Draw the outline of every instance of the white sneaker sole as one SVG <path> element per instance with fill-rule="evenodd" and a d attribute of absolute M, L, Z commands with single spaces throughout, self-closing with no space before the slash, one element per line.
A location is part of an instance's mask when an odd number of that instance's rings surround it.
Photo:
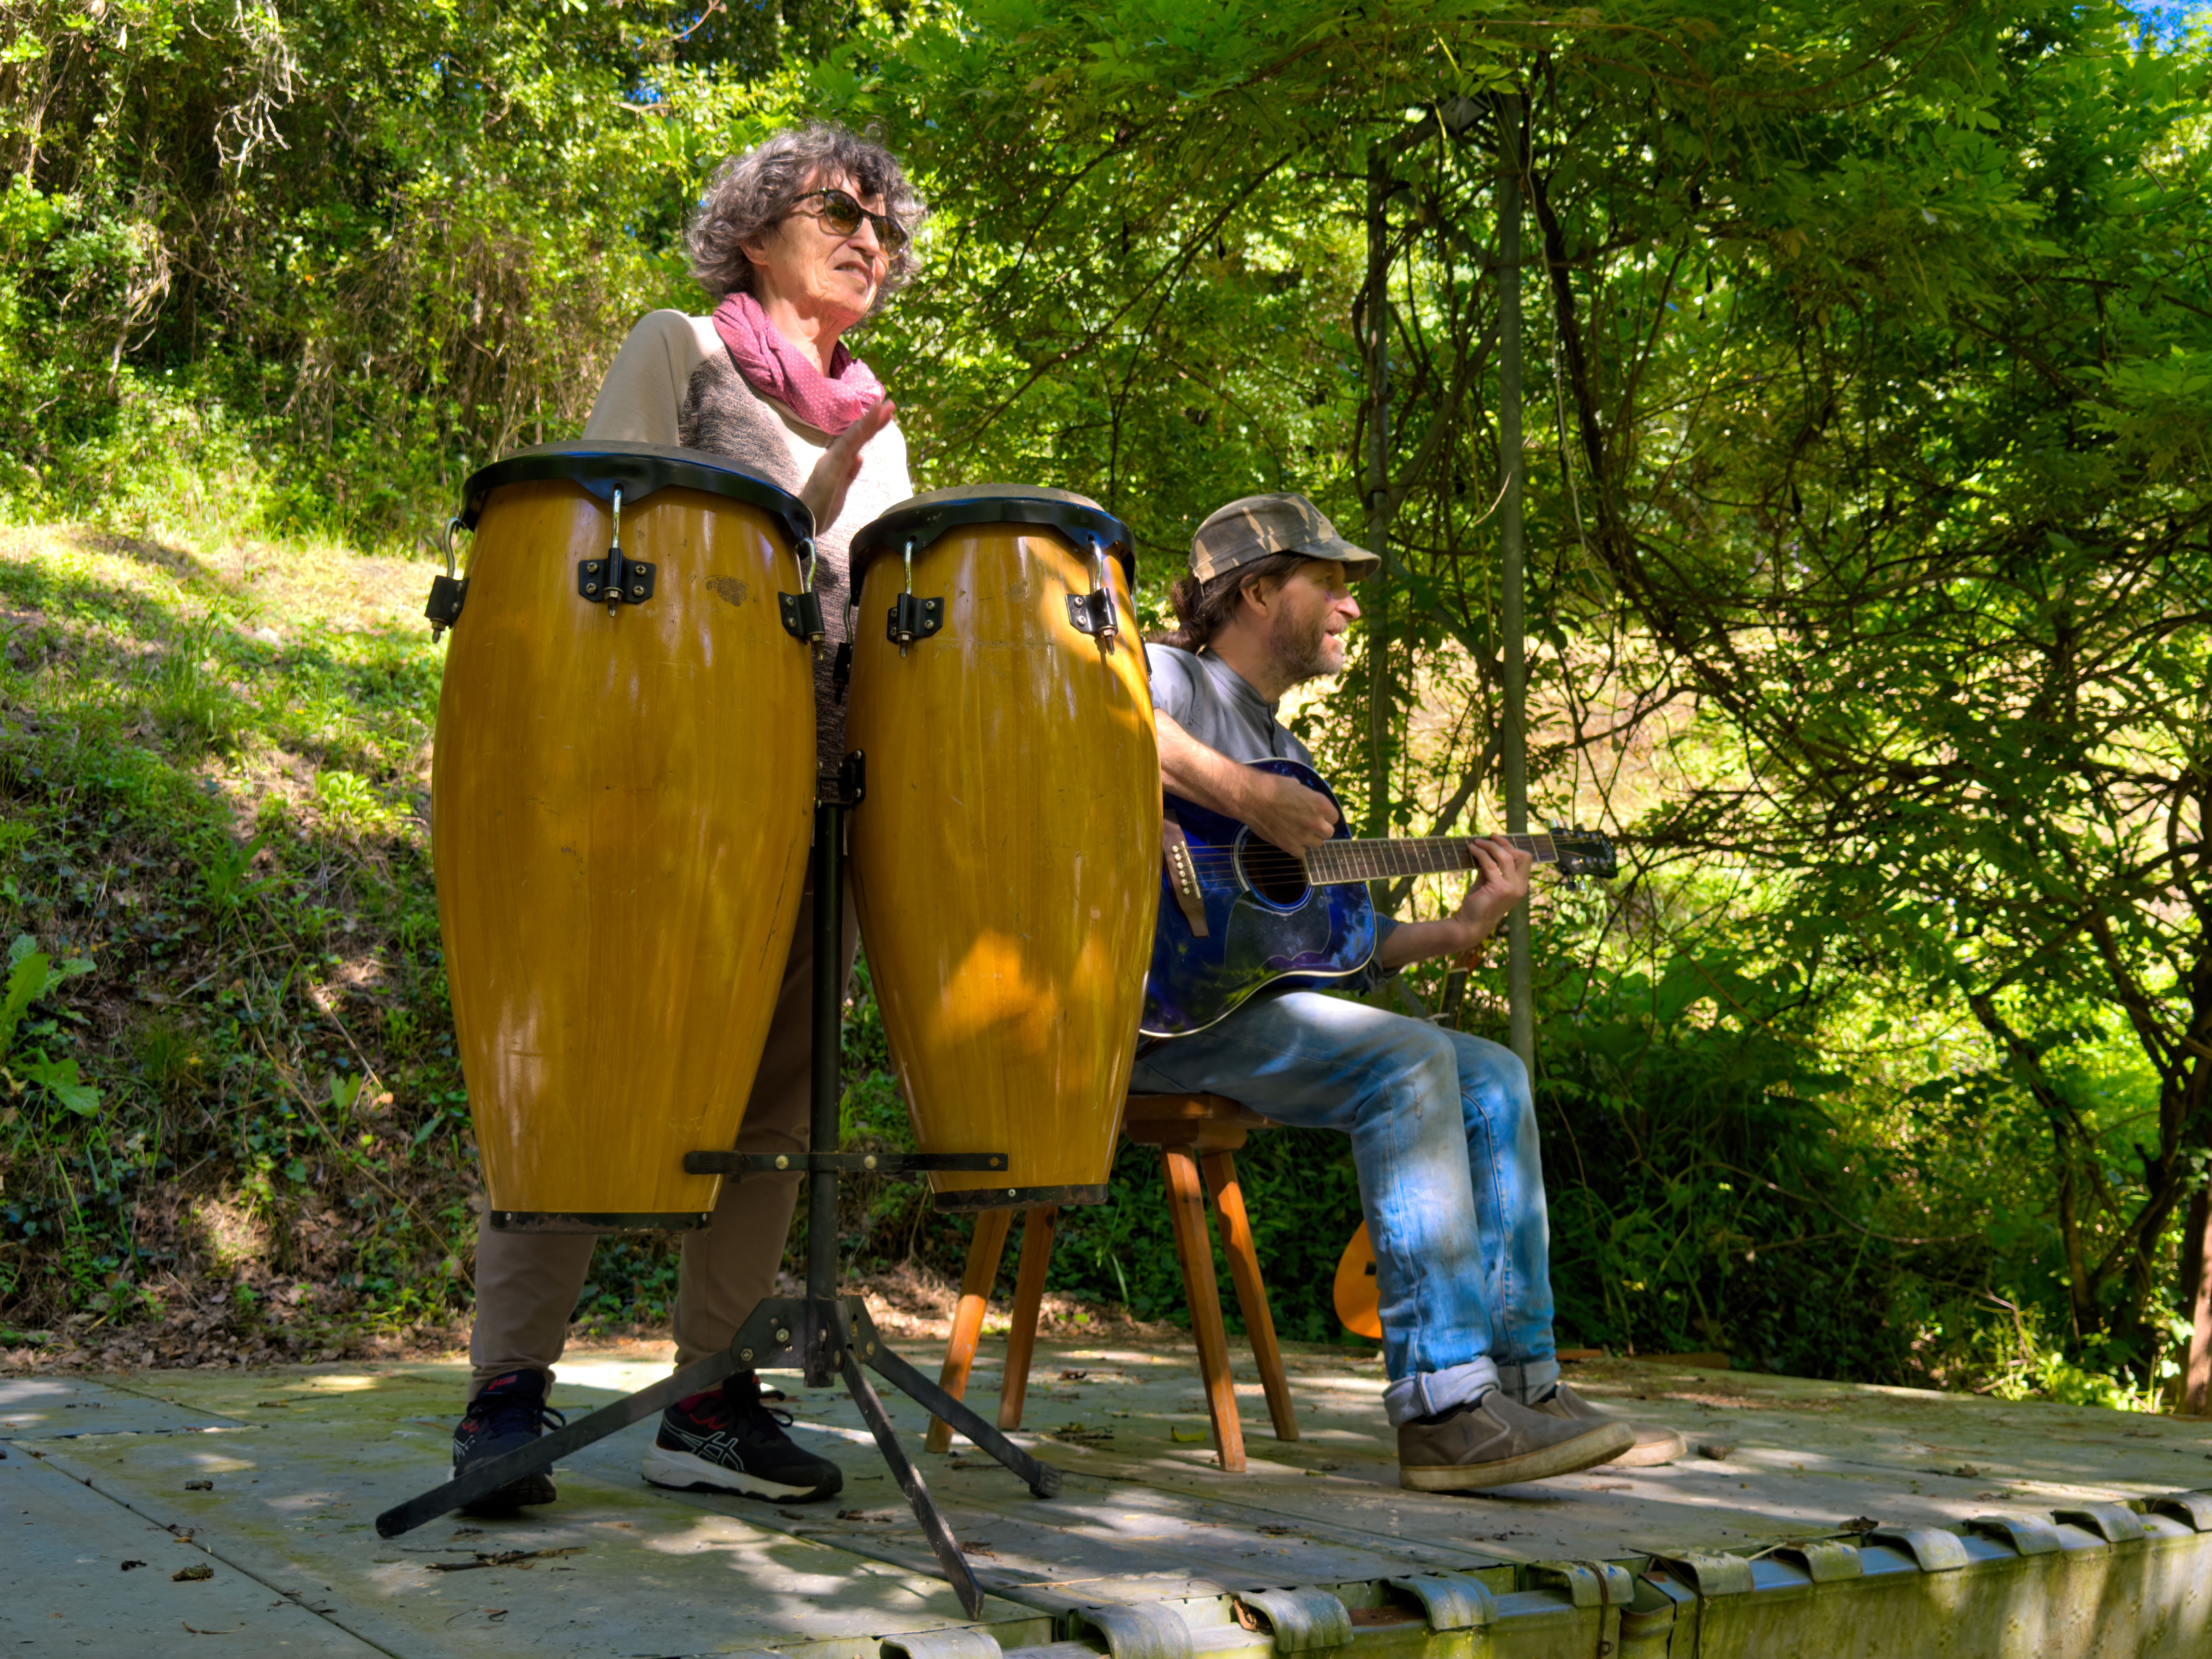
<path fill-rule="evenodd" d="M 1590 1432 L 1516 1456 L 1467 1465 L 1401 1466 L 1401 1485 L 1407 1489 L 1434 1492 L 1480 1490 L 1563 1475 L 1617 1460 L 1636 1444 L 1635 1432 L 1622 1424 L 1593 1424 Z"/>
<path fill-rule="evenodd" d="M 708 1491 L 769 1499 L 806 1499 L 823 1493 L 819 1486 L 787 1484 L 728 1468 L 686 1452 L 663 1448 L 655 1443 L 645 1452 L 641 1468 L 642 1478 L 650 1485 L 678 1491 Z"/>
<path fill-rule="evenodd" d="M 1640 1432 L 1637 1442 L 1628 1451 L 1615 1458 L 1608 1467 L 1625 1469 L 1660 1467 L 1670 1464 L 1686 1456 L 1688 1449 L 1686 1441 L 1677 1433 L 1655 1433 L 1647 1429 Z"/>

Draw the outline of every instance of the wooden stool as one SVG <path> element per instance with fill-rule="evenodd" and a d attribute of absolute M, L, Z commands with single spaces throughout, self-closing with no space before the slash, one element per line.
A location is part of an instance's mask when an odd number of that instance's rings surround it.
<path fill-rule="evenodd" d="M 1211 1200 L 1278 1439 L 1298 1439 L 1292 1402 L 1232 1158 L 1253 1129 L 1269 1127 L 1267 1120 L 1224 1097 L 1201 1094 L 1128 1096 L 1122 1128 L 1133 1141 L 1160 1148 L 1171 1224 L 1221 1468 L 1243 1473 L 1247 1464 L 1200 1184 Z M 998 1421 L 1005 1431 L 1019 1428 L 1058 1212 L 1047 1206 L 1027 1211 Z M 1011 1210 L 979 1212 L 939 1382 L 955 1398 L 963 1398 L 1012 1220 Z M 933 1419 L 925 1444 L 933 1452 L 950 1449 L 951 1425 Z"/>

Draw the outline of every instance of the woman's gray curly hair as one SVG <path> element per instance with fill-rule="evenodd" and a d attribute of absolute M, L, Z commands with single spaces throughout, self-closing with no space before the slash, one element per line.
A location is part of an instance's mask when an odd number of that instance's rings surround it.
<path fill-rule="evenodd" d="M 883 146 L 837 124 L 817 120 L 781 132 L 722 163 L 713 175 L 687 234 L 690 271 L 716 301 L 732 291 L 757 293 L 756 268 L 744 251 L 747 244 L 757 245 L 793 212 L 801 194 L 818 182 L 848 181 L 863 198 L 875 198 L 910 233 L 908 246 L 893 258 L 872 310 L 879 311 L 918 270 L 913 238 L 927 210 L 895 156 Z"/>

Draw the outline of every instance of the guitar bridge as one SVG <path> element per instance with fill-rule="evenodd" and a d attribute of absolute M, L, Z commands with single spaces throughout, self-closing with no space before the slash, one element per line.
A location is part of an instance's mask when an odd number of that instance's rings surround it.
<path fill-rule="evenodd" d="M 1184 833 L 1172 816 L 1163 820 L 1163 853 L 1170 887 L 1178 905 L 1194 937 L 1204 938 L 1210 936 L 1195 865 Z"/>

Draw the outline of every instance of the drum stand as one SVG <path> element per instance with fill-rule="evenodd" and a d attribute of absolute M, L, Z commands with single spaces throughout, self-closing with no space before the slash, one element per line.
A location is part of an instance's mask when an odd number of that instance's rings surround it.
<path fill-rule="evenodd" d="M 378 1516 L 375 1531 L 386 1539 L 474 1503 L 519 1478 L 546 1469 L 560 1458 L 662 1411 L 678 1400 L 714 1388 L 733 1373 L 791 1363 L 802 1368 L 808 1386 L 822 1387 L 840 1377 L 854 1399 L 969 1618 L 981 1617 L 984 1594 L 862 1368 L 869 1368 L 1017 1474 L 1037 1498 L 1052 1498 L 1060 1488 L 1060 1470 L 1039 1462 L 892 1351 L 877 1333 L 860 1297 L 836 1295 L 839 1270 L 836 1227 L 838 1178 L 846 1170 L 896 1173 L 1003 1169 L 1005 1154 L 857 1154 L 836 1152 L 839 1116 L 842 1004 L 842 846 L 846 808 L 860 793 L 856 755 L 840 780 L 840 799 L 817 805 L 813 850 L 813 1027 L 810 1146 L 807 1285 L 805 1298 L 765 1298 L 747 1316 L 726 1349 Z M 687 1172 L 731 1174 L 791 1168 L 794 1158 L 717 1151 L 687 1154 Z"/>

